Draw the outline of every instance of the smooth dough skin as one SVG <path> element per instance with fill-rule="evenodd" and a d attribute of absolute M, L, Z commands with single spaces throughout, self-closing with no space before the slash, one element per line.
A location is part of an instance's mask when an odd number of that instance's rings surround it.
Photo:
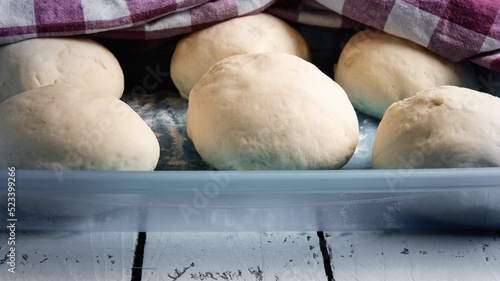
<path fill-rule="evenodd" d="M 66 38 L 38 38 L 26 40 L 0 47 L 0 102 L 12 96 L 40 86 L 63 83 L 80 84 L 92 90 L 107 93 L 119 98 L 123 95 L 124 87 L 124 76 L 121 68 L 117 60 L 111 52 L 103 46 L 95 41 L 84 37 Z"/>
<path fill-rule="evenodd" d="M 457 63 L 451 62 L 433 53 L 421 46 L 408 40 L 379 31 L 370 29 L 358 32 L 350 39 L 342 51 L 338 62 L 335 67 L 335 81 L 344 89 L 355 108 L 364 113 L 381 119 L 389 106 L 393 103 L 416 94 L 421 91 L 431 88 L 447 85 L 451 85 L 469 88 L 475 88 L 477 81 L 475 73 L 471 66 L 466 62 Z"/>
<path fill-rule="evenodd" d="M 345 165 L 355 151 L 359 136 L 357 116 L 344 91 L 331 79 L 310 63 L 298 57 L 283 53 L 259 53 L 233 56 L 218 62 L 206 73 L 192 91 L 189 102 L 187 116 L 187 131 L 201 157 L 211 166 L 220 170 L 337 169 Z"/>
<path fill-rule="evenodd" d="M 192 88 L 209 68 L 221 59 L 234 55 L 267 52 L 283 52 L 298 56 L 309 61 L 311 60 L 311 53 L 305 40 L 299 32 L 280 19 L 268 14 L 261 13 L 259 14 L 235 18 L 193 33 L 180 40 L 176 46 L 171 62 L 171 77 L 182 97 L 188 99 Z"/>
<path fill-rule="evenodd" d="M 452 86 L 444 86 L 421 92 L 414 96 L 395 103 L 389 108 L 381 121 L 376 134 L 372 154 L 372 160 L 373 168 L 378 169 L 444 168 L 477 167 L 487 167 L 500 166 L 500 99 L 488 94 L 469 89 Z"/>
<path fill-rule="evenodd" d="M 0 167 L 14 166 L 19 169 L 92 170 L 152 170 L 156 167 L 159 157 L 159 144 L 157 138 L 141 117 L 126 104 L 112 95 L 92 92 L 85 88 L 64 84 L 55 84 L 34 89 L 14 96 L 4 101 L 0 106 Z"/>

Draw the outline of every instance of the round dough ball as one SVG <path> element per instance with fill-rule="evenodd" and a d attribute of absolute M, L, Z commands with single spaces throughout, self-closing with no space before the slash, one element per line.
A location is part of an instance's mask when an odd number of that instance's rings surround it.
<path fill-rule="evenodd" d="M 421 46 L 408 40 L 391 35 L 381 31 L 373 30 L 365 30 L 355 34 L 348 42 L 342 51 L 338 62 L 335 67 L 335 81 L 344 89 L 355 108 L 364 113 L 381 119 L 389 106 L 393 103 L 416 94 L 421 91 L 439 86 L 450 85 L 473 88 L 477 85 L 477 79 L 474 71 L 471 66 L 466 62 L 457 63 L 451 62 L 435 54 Z"/>
<path fill-rule="evenodd" d="M 182 97 L 188 99 L 192 88 L 209 68 L 221 59 L 235 55 L 265 52 L 283 52 L 298 56 L 309 61 L 311 60 L 310 50 L 305 40 L 299 32 L 280 19 L 268 14 L 261 13 L 259 14 L 235 18 L 190 34 L 179 41 L 175 49 L 171 62 L 171 77 Z"/>
<path fill-rule="evenodd" d="M 380 123 L 374 142 L 372 154 L 372 163 L 374 169 L 393 169 L 473 167 L 481 167 L 500 166 L 500 99 L 488 94 L 469 89 L 452 86 L 444 86 L 424 91 L 414 96 L 393 104 L 387 111 Z"/>
<path fill-rule="evenodd" d="M 306 169 L 337 169 L 345 165 L 354 152 L 357 145 L 359 132 L 356 114 L 345 93 L 335 82 L 312 64 L 296 56 L 283 53 L 260 53 L 233 56 L 218 62 L 206 73 L 192 91 L 189 102 L 187 116 L 187 131 L 201 157 L 214 168 L 222 170 L 259 170 Z"/>
<path fill-rule="evenodd" d="M 4 101 L 0 106 L 0 167 L 14 166 L 19 169 L 93 170 L 154 170 L 159 158 L 159 144 L 155 135 L 138 114 L 122 101 L 109 94 L 92 92 L 85 88 L 64 84 L 56 84 L 33 89 L 14 96 Z"/>
<path fill-rule="evenodd" d="M 94 91 L 101 91 L 112 95 L 118 98 L 122 96 L 124 89 L 124 76 L 121 68 L 117 60 L 111 52 L 103 46 L 95 41 L 84 37 L 76 37 L 72 38 L 38 38 L 26 40 L 0 47 L 0 102 L 12 96 L 26 91 L 35 88 L 47 85 L 63 83 L 80 84 Z"/>

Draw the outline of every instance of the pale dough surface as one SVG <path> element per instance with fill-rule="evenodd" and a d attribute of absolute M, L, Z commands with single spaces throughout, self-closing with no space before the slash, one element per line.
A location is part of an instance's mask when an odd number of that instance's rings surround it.
<path fill-rule="evenodd" d="M 483 167 L 500 166 L 500 99 L 492 95 L 465 88 L 450 86 L 443 86 L 424 91 L 414 96 L 393 104 L 387 111 L 380 123 L 376 135 L 373 148 L 372 159 L 373 168 L 401 169 L 424 168 Z"/>
<path fill-rule="evenodd" d="M 331 79 L 310 63 L 296 56 L 283 53 L 260 53 L 233 56 L 218 62 L 207 72 L 193 89 L 190 96 L 187 117 L 187 131 L 201 157 L 214 168 L 224 170 L 271 170 L 294 169 L 337 169 L 345 165 L 354 152 L 358 141 L 359 131 L 356 114 L 344 91 Z"/>
<path fill-rule="evenodd" d="M 26 40 L 0 47 L 0 102 L 12 96 L 40 86 L 62 83 L 80 84 L 94 91 L 101 91 L 120 98 L 124 90 L 124 76 L 119 63 L 113 54 L 106 48 L 92 39 L 83 37 L 63 38 L 38 38 Z"/>
<path fill-rule="evenodd" d="M 159 144 L 155 135 L 144 121 L 126 104 L 112 95 L 92 92 L 85 88 L 66 84 L 55 84 L 37 88 L 14 96 L 0 104 L 0 163 L 0 167 L 14 166 L 18 169 L 90 170 L 153 170 L 156 166 L 159 156 Z"/>
<path fill-rule="evenodd" d="M 431 88 L 447 85 L 453 85 L 462 87 L 473 88 L 477 85 L 477 79 L 474 70 L 467 62 L 457 63 L 451 62 L 435 54 L 421 46 L 408 40 L 391 35 L 381 31 L 368 29 L 356 33 L 348 42 L 342 51 L 338 62 L 335 66 L 335 81 L 344 88 L 355 108 L 364 113 L 381 119 L 387 108 L 393 103 L 416 94 L 421 91 Z"/>
<path fill-rule="evenodd" d="M 310 61 L 311 55 L 307 43 L 301 34 L 282 20 L 269 14 L 261 13 L 259 14 L 235 18 L 190 34 L 179 41 L 174 52 L 171 62 L 171 77 L 182 97 L 187 99 L 192 88 L 212 65 L 222 59 L 233 55 L 266 52 L 283 52 L 298 56 Z"/>

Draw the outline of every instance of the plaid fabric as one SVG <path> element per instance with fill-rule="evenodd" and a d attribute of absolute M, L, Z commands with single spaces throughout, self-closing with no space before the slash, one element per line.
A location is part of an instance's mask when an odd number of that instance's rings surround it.
<path fill-rule="evenodd" d="M 468 59 L 487 68 L 500 71 L 500 1 L 496 0 L 334 0 L 318 0 L 316 1 L 295 1 L 292 7 L 289 1 L 282 1 L 288 3 L 288 7 L 280 2 L 271 7 L 268 11 L 293 21 L 309 24 L 340 28 L 353 26 L 353 22 L 346 19 L 349 19 L 367 26 L 379 29 L 391 34 L 411 40 L 452 61 L 457 61 Z"/>
<path fill-rule="evenodd" d="M 129 39 L 153 39 L 164 38 L 191 32 L 228 19 L 243 15 L 257 13 L 262 11 L 276 1 L 270 0 L 220 0 L 216 1 L 202 0 L 3 0 L 0 4 L 0 44 L 12 43 L 26 38 L 60 36 L 100 33 L 100 36 Z"/>
<path fill-rule="evenodd" d="M 295 0 L 219 0 L 215 1 L 203 0 L 3 0 L 0 4 L 0 44 L 12 43 L 26 38 L 86 34 L 93 34 L 106 37 L 130 39 L 155 39 L 166 38 L 194 31 L 234 17 L 265 11 L 290 21 L 333 28 L 360 28 L 364 26 L 370 26 L 413 41 L 452 61 L 467 59 L 488 68 L 500 71 L 500 1 L 496 0 Z"/>

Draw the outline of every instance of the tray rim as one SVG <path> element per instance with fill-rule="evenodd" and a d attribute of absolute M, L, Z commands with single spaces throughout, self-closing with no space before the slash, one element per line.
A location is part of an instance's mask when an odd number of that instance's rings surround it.
<path fill-rule="evenodd" d="M 249 194 L 253 195 L 275 193 L 279 194 L 338 193 L 426 192 L 441 192 L 486 189 L 500 189 L 500 166 L 489 168 L 450 168 L 428 169 L 347 170 L 253 171 L 100 171 L 65 171 L 43 170 L 16 170 L 17 190 L 19 194 L 28 194 L 32 195 L 50 193 L 111 194 L 192 194 L 194 188 L 201 189 L 207 186 L 218 187 L 218 194 Z M 7 182 L 8 170 L 0 170 L 0 182 Z M 0 194 L 6 194 L 8 188 L 4 188 Z"/>

